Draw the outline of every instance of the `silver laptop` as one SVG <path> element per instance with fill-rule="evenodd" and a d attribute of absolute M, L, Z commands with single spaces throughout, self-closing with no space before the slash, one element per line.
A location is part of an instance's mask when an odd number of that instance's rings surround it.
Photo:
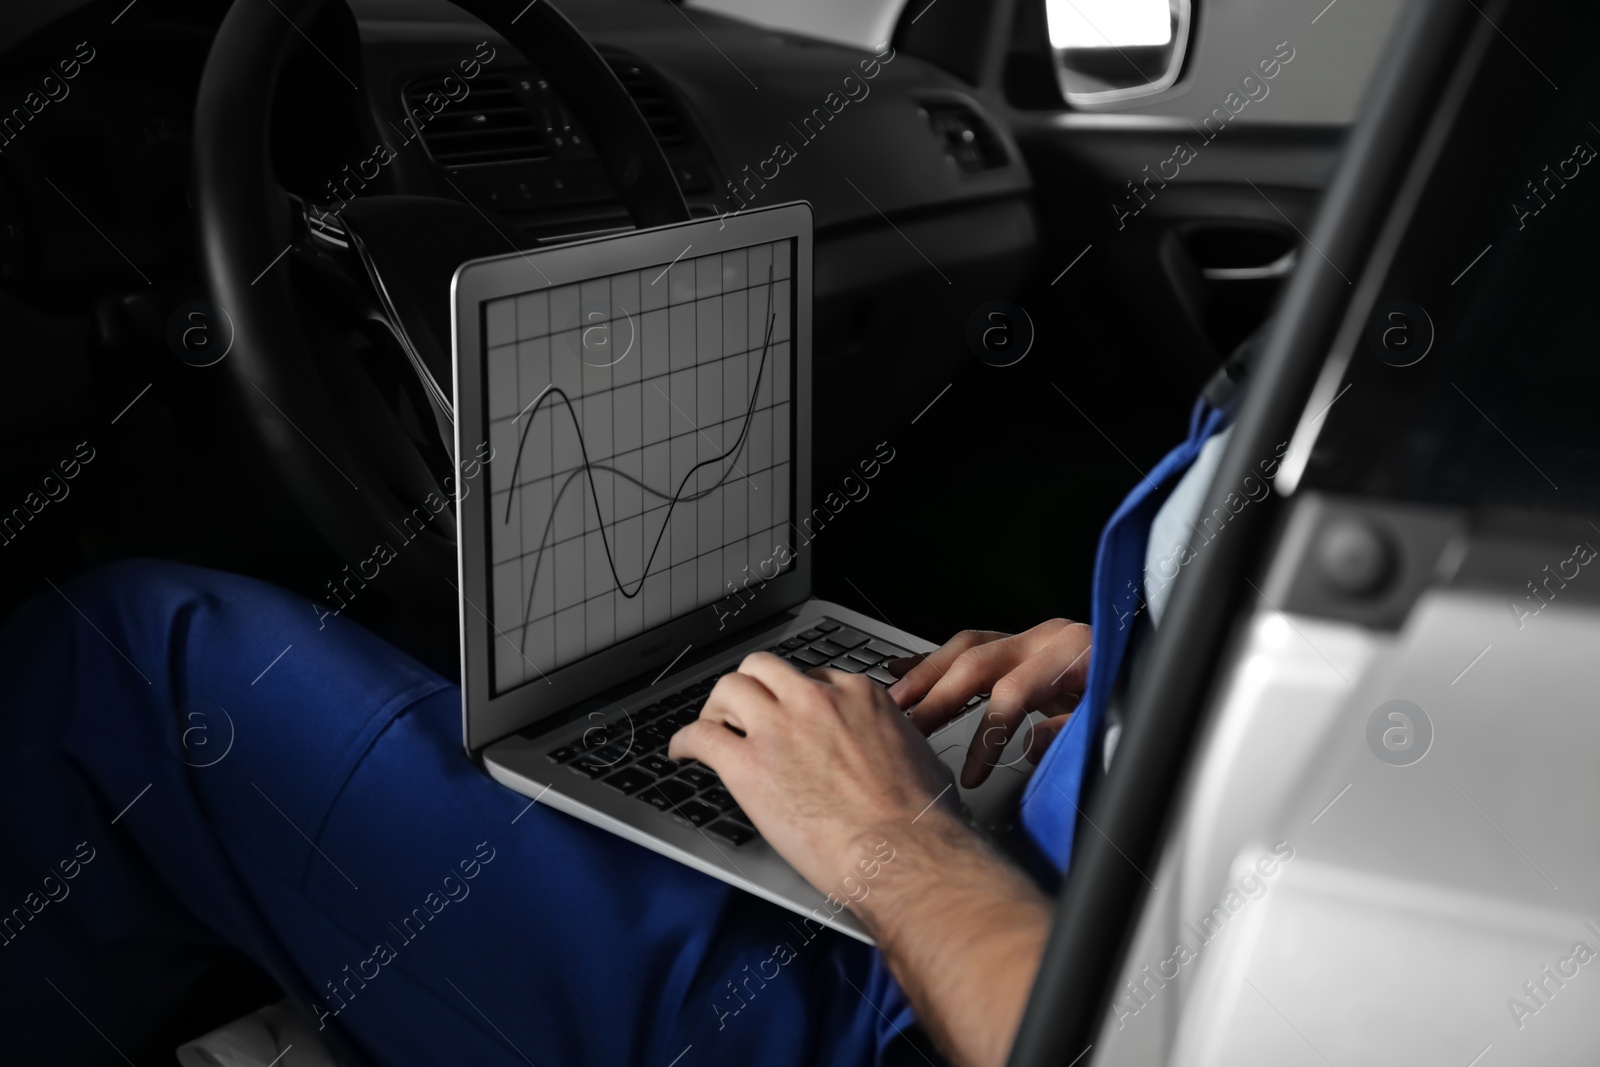
<path fill-rule="evenodd" d="M 762 838 L 708 766 L 666 760 L 669 736 L 696 716 L 715 680 L 754 650 L 770 650 L 802 669 L 827 664 L 889 684 L 884 660 L 936 645 L 837 604 L 811 599 L 811 541 L 828 514 L 811 503 L 811 401 L 812 215 L 801 203 L 466 263 L 452 282 L 457 455 L 464 465 L 458 491 L 464 745 L 497 780 L 522 794 L 864 941 L 871 941 L 853 917 L 806 883 Z M 957 791 L 973 824 L 993 831 L 1012 818 L 1028 770 L 1019 734 L 983 788 Z M 956 771 L 982 716 L 978 700 L 930 741 Z"/>

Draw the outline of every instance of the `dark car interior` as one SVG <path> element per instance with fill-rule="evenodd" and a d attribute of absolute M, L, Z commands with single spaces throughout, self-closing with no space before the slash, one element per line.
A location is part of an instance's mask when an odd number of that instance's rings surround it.
<path fill-rule="evenodd" d="M 1228 353 L 1259 326 L 1338 147 L 1342 126 L 1323 122 L 1239 125 L 1203 149 L 1194 180 L 1159 191 L 1139 218 L 1120 218 L 1114 205 L 1147 165 L 1172 156 L 1173 120 L 1070 112 L 1051 81 L 1040 3 L 989 5 L 948 0 L 915 24 L 904 16 L 862 98 L 828 111 L 871 54 L 648 0 L 586 0 L 567 9 L 645 117 L 694 216 L 805 198 L 816 212 L 817 497 L 839 505 L 816 542 L 820 594 L 936 635 L 974 624 L 1014 630 L 1049 614 L 1086 614 L 1088 565 L 1100 519 L 1176 438 L 1192 398 Z M 10 46 L 4 71 L 16 102 L 82 41 L 93 58 L 0 154 L 5 249 L 0 274 L 9 379 L 3 488 L 20 505 L 63 454 L 87 440 L 98 462 L 20 538 L 9 528 L 1 601 L 9 609 L 57 576 L 106 558 L 150 553 L 250 573 L 311 593 L 337 566 L 328 524 L 289 489 L 258 437 L 294 433 L 285 400 L 174 355 L 235 324 L 203 322 L 188 305 L 207 296 L 193 141 L 200 79 L 223 7 L 143 0 L 115 22 L 118 3 L 79 5 Z M 472 205 L 404 228 L 398 251 L 437 241 L 446 279 L 459 229 L 486 230 L 488 254 L 629 226 L 632 220 L 560 89 L 467 13 L 434 0 L 329 4 L 299 34 L 279 14 L 285 51 L 270 120 L 271 176 L 295 202 L 330 207 L 377 193 Z M 449 471 L 425 389 L 386 316 L 340 288 L 366 284 L 340 248 L 313 235 L 305 214 L 283 267 L 324 376 L 355 363 L 433 469 Z M 964 342 L 970 313 L 995 297 L 1025 307 L 1036 334 L 1030 358 L 1002 370 L 978 361 Z M 364 619 L 381 629 L 439 597 L 416 575 L 371 597 Z M 465 95 L 420 127 L 407 113 L 464 61 L 491 54 Z M 911 459 L 849 496 L 838 486 L 879 441 Z M 952 573 L 947 547 L 998 527 L 1010 551 Z M 443 315 L 443 298 L 396 298 L 400 319 Z M 451 666 L 422 633 L 396 639 L 445 671 Z M 378 167 L 373 148 L 386 137 L 394 159 Z M 775 143 L 794 149 L 780 168 Z M 327 465 L 311 477 L 340 483 Z"/>
<path fill-rule="evenodd" d="M 249 19 L 219 33 L 231 5 L 195 0 L 41 0 L 0 32 L 0 321 L 5 443 L 0 453 L 0 614 L 99 561 L 154 555 L 257 576 L 309 596 L 377 536 L 391 503 L 460 469 L 449 436 L 449 275 L 462 260 L 681 219 L 805 199 L 815 210 L 815 499 L 829 504 L 812 536 L 819 595 L 938 639 L 966 626 L 1018 631 L 1048 616 L 1087 617 L 1095 537 L 1120 498 L 1182 435 L 1194 396 L 1268 317 L 1338 156 L 1388 16 L 1340 32 L 1328 15 L 1323 57 L 1237 3 L 1197 4 L 1184 68 L 1171 91 L 1147 101 L 1098 110 L 1069 105 L 1055 76 L 1043 0 L 947 0 L 908 7 L 878 51 L 852 48 L 660 0 L 572 0 L 554 8 L 415 0 L 250 4 Z M 447 511 L 432 539 L 353 606 L 351 615 L 445 675 L 456 672 L 453 527 Z M 272 998 L 252 968 L 225 959 L 226 976 L 174 1017 L 172 1045 Z M 997 299 L 1024 309 L 1032 337 L 1025 359 L 998 367 L 968 343 L 975 311 Z M 1200 129 L 1191 121 L 1269 61 L 1283 74 L 1253 116 Z M 853 477 L 859 461 L 894 453 L 870 485 Z M 953 557 L 976 542 L 1004 550 Z"/>

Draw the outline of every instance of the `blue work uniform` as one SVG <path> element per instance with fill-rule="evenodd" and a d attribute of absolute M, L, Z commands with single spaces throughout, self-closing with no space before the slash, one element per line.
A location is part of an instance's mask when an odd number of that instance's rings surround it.
<path fill-rule="evenodd" d="M 460 689 L 350 621 L 318 614 L 305 599 L 253 579 L 170 562 L 126 561 L 98 568 L 28 602 L 0 630 L 0 787 L 5 878 L 0 883 L 0 1025 L 7 1063 L 170 1062 L 175 1040 L 199 1033 L 204 1011 L 173 1022 L 173 1005 L 228 1005 L 209 977 L 218 958 L 242 953 L 322 1027 L 380 1064 L 836 1066 L 925 1062 L 903 1033 L 915 1022 L 906 998 L 871 947 L 797 923 L 788 912 L 499 786 L 460 751 Z M 1102 534 L 1093 584 L 1094 647 L 1085 698 L 1030 782 L 1021 824 L 1059 870 L 1069 859 L 1081 789 L 1128 639 L 1152 517 L 1223 418 L 1201 401 L 1186 440 L 1141 481 Z"/>

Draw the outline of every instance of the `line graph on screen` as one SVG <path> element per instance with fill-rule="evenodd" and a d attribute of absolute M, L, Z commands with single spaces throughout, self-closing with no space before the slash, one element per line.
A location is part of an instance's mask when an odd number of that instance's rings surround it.
<path fill-rule="evenodd" d="M 496 587 L 495 624 L 521 633 L 515 642 L 525 658 L 530 648 L 555 667 L 714 599 L 746 564 L 745 541 L 786 520 L 788 391 L 774 364 L 787 355 L 787 340 L 779 337 L 788 289 L 768 258 L 765 282 L 688 298 L 680 286 L 668 311 L 678 320 L 696 311 L 703 325 L 725 311 L 731 322 L 748 312 L 748 332 L 761 343 L 729 354 L 703 328 L 690 358 L 674 333 L 666 372 L 636 382 L 649 404 L 670 406 L 664 426 L 641 416 L 639 435 L 623 434 L 624 419 L 591 407 L 598 395 L 636 388 L 611 384 L 595 392 L 548 380 L 510 423 L 516 434 L 508 489 L 493 504 L 490 539 L 515 556 L 495 565 L 508 570 Z M 702 394 L 698 421 L 663 386 L 705 389 L 707 379 L 715 384 L 711 414 Z M 575 448 L 574 462 L 564 466 L 545 456 L 536 423 L 548 431 L 553 453 L 559 437 Z M 646 470 L 645 454 L 664 458 L 670 451 L 670 473 Z M 531 455 L 550 468 L 529 477 Z M 581 411 L 607 413 L 587 428 Z M 625 490 L 633 492 L 637 510 L 621 506 Z M 689 443 L 699 455 L 692 463 L 683 458 Z M 728 330 L 728 348 L 745 348 Z M 703 260 L 685 263 L 705 276 Z M 517 594 L 513 611 L 507 595 L 513 587 Z M 581 530 L 572 520 L 581 511 Z"/>

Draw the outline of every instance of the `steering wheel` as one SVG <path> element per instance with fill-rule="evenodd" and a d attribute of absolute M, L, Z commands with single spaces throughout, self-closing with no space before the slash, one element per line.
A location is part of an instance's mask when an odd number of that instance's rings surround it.
<path fill-rule="evenodd" d="M 454 456 L 449 283 L 455 268 L 467 259 L 519 250 L 500 225 L 471 203 L 436 197 L 363 194 L 335 213 L 304 202 L 277 183 L 269 146 L 273 98 L 283 67 L 329 0 L 235 0 L 215 36 L 200 81 L 194 136 L 201 254 L 211 299 L 231 320 L 233 344 L 222 365 L 248 434 L 327 544 L 365 581 L 381 567 L 383 595 L 368 599 L 403 608 L 409 652 L 451 674 L 458 647 L 454 502 L 455 480 L 478 473 L 473 442 L 462 442 L 468 456 Z M 504 38 L 545 78 L 588 133 L 603 168 L 636 227 L 686 221 L 690 215 L 667 160 L 628 93 L 599 53 L 548 0 L 452 0 Z M 351 351 L 352 325 L 387 342 L 389 360 Z"/>

